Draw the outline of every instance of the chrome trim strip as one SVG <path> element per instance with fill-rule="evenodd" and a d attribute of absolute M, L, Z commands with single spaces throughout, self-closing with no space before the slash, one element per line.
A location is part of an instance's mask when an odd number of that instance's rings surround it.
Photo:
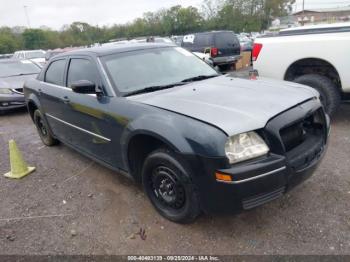
<path fill-rule="evenodd" d="M 17 94 L 19 94 L 23 95 L 25 93 L 15 90 L 17 89 L 11 89 L 11 91 Z"/>
<path fill-rule="evenodd" d="M 88 134 L 96 137 L 106 141 L 109 142 L 111 142 L 111 139 L 104 137 L 100 135 L 94 133 L 87 130 L 74 125 L 62 120 L 47 113 L 45 115 L 62 123 L 79 130 Z"/>
<path fill-rule="evenodd" d="M 286 169 L 286 166 L 284 166 L 275 170 L 273 170 L 269 172 L 256 176 L 241 180 L 235 181 L 228 181 L 216 180 L 217 182 L 229 184 L 239 184 L 255 180 L 266 176 L 271 175 L 278 172 Z"/>

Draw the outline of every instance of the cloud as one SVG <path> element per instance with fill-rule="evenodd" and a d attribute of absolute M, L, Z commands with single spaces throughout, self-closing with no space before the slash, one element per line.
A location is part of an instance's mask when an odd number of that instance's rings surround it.
<path fill-rule="evenodd" d="M 111 25 L 117 23 L 125 23 L 139 17 L 144 13 L 148 11 L 155 11 L 161 8 L 167 8 L 179 4 L 186 6 L 190 5 L 200 7 L 202 0 L 128 0 L 124 1 L 116 0 L 49 0 L 28 0 L 6 1 L 2 0 L 0 7 L 0 13 L 5 15 L 0 15 L 0 26 L 27 26 L 27 22 L 23 5 L 26 5 L 31 27 L 39 27 L 44 25 L 55 29 L 59 29 L 65 24 L 69 24 L 76 21 L 86 22 L 95 25 Z"/>

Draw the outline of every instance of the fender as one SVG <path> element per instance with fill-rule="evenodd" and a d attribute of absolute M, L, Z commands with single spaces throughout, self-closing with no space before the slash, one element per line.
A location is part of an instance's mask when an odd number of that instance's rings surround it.
<path fill-rule="evenodd" d="M 199 155 L 207 157 L 220 157 L 225 156 L 224 147 L 228 137 L 220 130 L 212 126 L 197 120 L 181 115 L 170 112 L 167 114 L 149 114 L 136 119 L 128 124 L 121 138 L 121 145 L 123 161 L 126 165 L 128 157 L 127 155 L 129 143 L 134 136 L 142 134 L 151 136 L 165 143 L 176 152 L 189 155 Z"/>

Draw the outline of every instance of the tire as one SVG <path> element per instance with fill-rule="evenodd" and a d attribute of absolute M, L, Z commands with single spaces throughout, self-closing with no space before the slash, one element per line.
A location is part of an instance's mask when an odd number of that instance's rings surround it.
<path fill-rule="evenodd" d="M 297 78 L 293 81 L 302 84 L 307 85 L 317 90 L 320 94 L 320 98 L 326 112 L 330 116 L 334 115 L 340 104 L 341 100 L 341 95 L 337 88 L 337 86 L 327 77 L 315 74 L 308 74 Z"/>
<path fill-rule="evenodd" d="M 39 109 L 35 110 L 33 116 L 34 122 L 40 137 L 43 143 L 47 146 L 53 146 L 57 144 L 58 144 L 58 140 L 53 137 L 51 132 L 45 119 L 41 113 Z"/>
<path fill-rule="evenodd" d="M 144 163 L 142 171 L 142 183 L 145 191 L 148 197 L 155 208 L 161 215 L 171 221 L 178 223 L 189 223 L 194 221 L 199 215 L 201 211 L 200 208 L 198 195 L 183 161 L 176 156 L 173 152 L 167 149 L 159 149 L 149 154 Z"/>

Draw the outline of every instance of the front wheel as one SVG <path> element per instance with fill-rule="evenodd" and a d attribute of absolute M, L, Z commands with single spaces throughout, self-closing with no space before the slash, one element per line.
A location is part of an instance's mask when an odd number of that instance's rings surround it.
<path fill-rule="evenodd" d="M 58 144 L 58 140 L 57 140 L 53 137 L 46 121 L 41 113 L 39 109 L 35 110 L 33 117 L 34 121 L 34 122 L 40 137 L 43 143 L 47 146 L 52 146 Z"/>
<path fill-rule="evenodd" d="M 189 223 L 195 220 L 200 213 L 199 200 L 197 193 L 184 164 L 172 151 L 165 149 L 160 149 L 151 153 L 145 160 L 142 171 L 142 181 L 145 192 L 158 212 L 166 218 L 174 222 L 181 223 Z"/>
<path fill-rule="evenodd" d="M 307 85 L 317 90 L 320 94 L 320 99 L 322 103 L 327 114 L 331 116 L 335 113 L 340 104 L 341 100 L 341 96 L 339 91 L 334 83 L 328 78 L 324 76 L 315 74 L 309 74 L 298 77 L 294 82 L 302 84 Z"/>

